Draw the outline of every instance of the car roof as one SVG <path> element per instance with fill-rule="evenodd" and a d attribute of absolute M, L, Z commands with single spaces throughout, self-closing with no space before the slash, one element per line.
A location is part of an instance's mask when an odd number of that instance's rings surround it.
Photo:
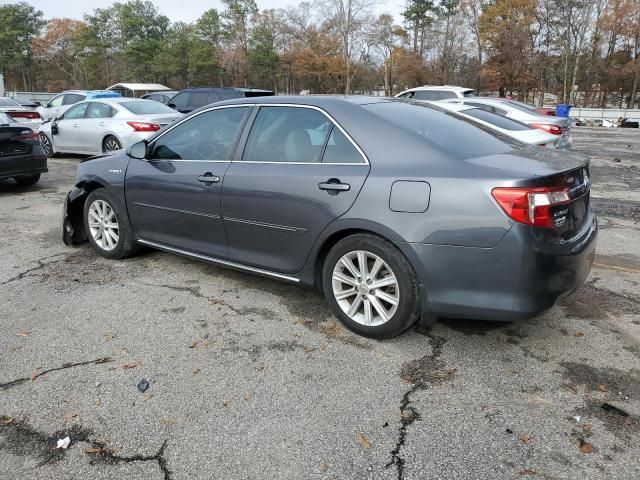
<path fill-rule="evenodd" d="M 426 85 L 422 86 L 416 87 L 405 90 L 405 91 L 428 90 L 436 90 L 457 91 L 461 92 L 472 91 L 474 90 L 472 88 L 456 86 L 452 85 Z"/>
<path fill-rule="evenodd" d="M 117 92 L 106 90 L 66 90 L 57 95 L 67 94 L 71 93 L 72 94 L 80 94 L 85 96 L 88 98 L 94 98 L 109 97 L 113 98 L 122 96 Z"/>
<path fill-rule="evenodd" d="M 385 97 L 365 96 L 349 96 L 327 95 L 306 95 L 304 96 L 269 96 L 247 97 L 238 98 L 217 102 L 216 105 L 243 104 L 287 104 L 313 106 L 321 108 L 349 104 L 364 105 L 366 104 L 392 102 L 398 100 Z"/>

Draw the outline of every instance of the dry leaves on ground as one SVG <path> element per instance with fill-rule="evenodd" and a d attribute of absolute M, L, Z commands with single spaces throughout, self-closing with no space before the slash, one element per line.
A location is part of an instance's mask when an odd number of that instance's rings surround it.
<path fill-rule="evenodd" d="M 358 432 L 357 437 L 358 441 L 363 448 L 368 449 L 372 446 L 369 440 L 363 432 Z"/>

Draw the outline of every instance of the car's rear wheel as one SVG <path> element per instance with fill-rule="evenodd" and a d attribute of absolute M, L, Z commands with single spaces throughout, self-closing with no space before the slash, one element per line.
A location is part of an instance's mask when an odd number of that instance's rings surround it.
<path fill-rule="evenodd" d="M 414 272 L 408 261 L 400 251 L 389 242 L 376 236 L 368 234 L 357 234 L 342 239 L 328 253 L 323 266 L 323 290 L 328 303 L 334 313 L 346 327 L 361 335 L 374 338 L 388 338 L 398 335 L 408 328 L 417 320 L 420 307 L 418 283 Z"/>
<path fill-rule="evenodd" d="M 137 249 L 132 231 L 125 215 L 120 210 L 110 194 L 103 189 L 99 189 L 89 193 L 84 206 L 84 219 L 85 231 L 91 245 L 98 254 L 107 258 L 120 259 L 132 255 Z"/>
<path fill-rule="evenodd" d="M 15 180 L 18 184 L 26 186 L 33 185 L 38 182 L 40 178 L 40 174 L 36 174 L 32 175 L 22 176 L 15 177 Z"/>
<path fill-rule="evenodd" d="M 52 158 L 54 155 L 53 146 L 51 141 L 46 134 L 45 134 L 41 132 L 39 135 L 40 142 L 43 150 L 45 154 L 48 158 Z"/>
<path fill-rule="evenodd" d="M 122 146 L 120 142 L 116 137 L 112 136 L 108 136 L 104 139 L 103 144 L 103 152 L 108 153 L 106 152 L 116 151 L 122 149 Z"/>

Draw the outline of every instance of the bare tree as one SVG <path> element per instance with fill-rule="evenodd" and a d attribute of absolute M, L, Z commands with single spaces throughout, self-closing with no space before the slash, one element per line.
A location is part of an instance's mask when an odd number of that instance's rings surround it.
<path fill-rule="evenodd" d="M 358 47 L 362 47 L 362 42 L 365 38 L 365 26 L 369 23 L 378 0 L 320 0 L 317 4 L 318 10 L 325 21 L 329 22 L 340 38 L 342 46 L 342 54 L 345 67 L 345 94 L 349 95 L 351 91 L 351 83 L 355 74 L 352 68 L 354 63 L 354 55 Z M 361 49 L 357 62 L 363 57 Z"/>

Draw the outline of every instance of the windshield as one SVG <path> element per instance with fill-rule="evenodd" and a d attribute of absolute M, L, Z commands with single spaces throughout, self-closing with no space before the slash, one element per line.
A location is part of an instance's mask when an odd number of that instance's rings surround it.
<path fill-rule="evenodd" d="M 522 145 L 518 142 L 487 127 L 483 127 L 454 113 L 446 112 L 425 104 L 409 103 L 405 101 L 396 101 L 363 105 L 364 108 L 411 133 L 418 135 L 440 149 L 460 159 L 464 159 L 508 152 Z"/>
<path fill-rule="evenodd" d="M 122 102 L 120 105 L 136 115 L 155 114 L 174 114 L 177 112 L 175 110 L 161 103 L 155 101 L 149 100 L 137 100 L 139 101 Z"/>
<path fill-rule="evenodd" d="M 6 98 L 0 98 L 0 107 L 19 107 L 20 105 L 14 101 L 10 99 Z"/>
<path fill-rule="evenodd" d="M 517 131 L 532 130 L 532 128 L 523 123 L 501 115 L 479 108 L 472 108 L 459 112 L 461 113 L 483 121 L 502 129 L 513 131 Z"/>

